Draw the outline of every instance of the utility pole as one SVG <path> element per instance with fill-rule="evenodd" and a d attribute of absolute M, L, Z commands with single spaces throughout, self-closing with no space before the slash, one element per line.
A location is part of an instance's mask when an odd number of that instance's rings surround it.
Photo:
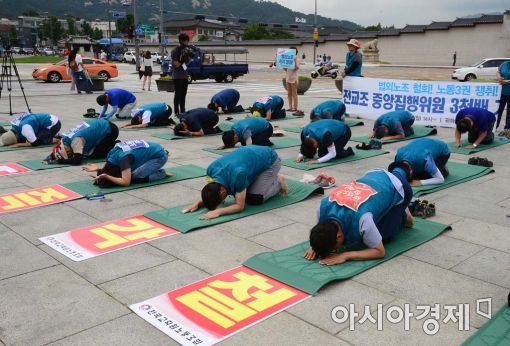
<path fill-rule="evenodd" d="M 135 29 L 134 31 L 135 49 L 135 54 L 136 68 L 138 69 L 140 65 L 140 61 L 139 52 L 140 52 L 138 39 L 137 38 L 138 20 L 136 8 L 136 0 L 132 0 L 133 8 L 134 25 Z"/>
<path fill-rule="evenodd" d="M 318 37 L 317 18 L 317 0 L 315 0 L 315 5 L 314 24 L 314 31 L 313 36 L 314 40 L 313 59 L 312 61 L 314 65 L 315 64 L 316 58 L 316 51 L 318 43 Z"/>
<path fill-rule="evenodd" d="M 160 34 L 160 49 L 161 61 L 165 60 L 164 59 L 165 54 L 164 53 L 165 49 L 164 48 L 165 43 L 164 32 L 164 21 L 163 14 L 164 16 L 163 4 L 163 0 L 160 0 L 160 26 L 159 30 Z"/>
<path fill-rule="evenodd" d="M 111 19 L 112 15 L 111 6 L 111 0 L 109 0 L 108 3 L 109 6 L 108 7 L 107 15 L 108 19 L 108 30 L 109 36 L 108 34 L 109 40 L 109 48 L 107 51 L 107 56 L 110 61 L 112 60 L 113 56 L 112 36 Z"/>

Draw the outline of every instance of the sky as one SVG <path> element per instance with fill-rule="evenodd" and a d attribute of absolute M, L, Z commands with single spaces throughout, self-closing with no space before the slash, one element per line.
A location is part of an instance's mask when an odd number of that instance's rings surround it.
<path fill-rule="evenodd" d="M 429 0 L 425 1 L 407 0 L 358 0 L 354 1 L 338 0 L 317 0 L 318 6 L 318 14 L 331 18 L 349 20 L 364 26 L 375 25 L 379 22 L 384 26 L 394 25 L 401 28 L 407 24 L 428 24 L 433 21 L 451 21 L 464 16 L 483 13 L 503 12 L 510 9 L 510 0 Z M 314 0 L 271 0 L 294 10 L 306 13 L 314 13 Z"/>

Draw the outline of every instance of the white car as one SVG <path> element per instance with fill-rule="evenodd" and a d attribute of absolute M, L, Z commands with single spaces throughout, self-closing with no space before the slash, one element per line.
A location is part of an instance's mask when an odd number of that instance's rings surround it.
<path fill-rule="evenodd" d="M 160 54 L 158 53 L 153 53 L 155 52 L 151 53 L 152 57 L 153 64 L 154 63 L 161 64 L 162 60 L 162 58 Z"/>
<path fill-rule="evenodd" d="M 502 63 L 506 61 L 510 61 L 510 58 L 487 58 L 489 59 L 484 59 L 480 62 L 470 67 L 460 68 L 453 71 L 452 75 L 452 79 L 456 79 L 460 81 L 468 81 L 474 79 L 481 78 L 492 79 L 496 79 L 496 73 L 499 67 Z"/>
<path fill-rule="evenodd" d="M 123 57 L 123 61 L 129 63 L 136 63 L 136 56 L 135 51 L 129 51 L 125 52 Z"/>

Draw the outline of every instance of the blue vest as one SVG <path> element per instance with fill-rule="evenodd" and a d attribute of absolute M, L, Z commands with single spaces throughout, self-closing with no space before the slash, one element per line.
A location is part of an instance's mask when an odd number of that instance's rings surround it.
<path fill-rule="evenodd" d="M 434 160 L 441 156 L 449 155 L 450 149 L 448 144 L 440 140 L 429 138 L 419 138 L 400 148 L 398 150 L 395 157 L 395 161 L 407 161 L 411 166 L 415 174 L 420 174 L 424 173 L 425 161 L 428 155 L 431 155 Z"/>
<path fill-rule="evenodd" d="M 270 122 L 264 118 L 260 117 L 250 117 L 241 120 L 235 123 L 232 127 L 232 129 L 239 138 L 243 144 L 244 142 L 243 134 L 246 129 L 250 129 L 252 136 L 254 136 L 267 130 L 271 127 Z"/>
<path fill-rule="evenodd" d="M 359 55 L 361 55 L 362 54 L 358 51 L 352 52 L 354 53 L 348 52 L 346 55 L 346 69 L 350 68 L 350 67 L 356 60 Z M 348 74 L 348 76 L 354 76 L 359 77 L 361 76 L 362 62 L 362 58 L 355 70 Z"/>
<path fill-rule="evenodd" d="M 274 95 L 273 96 L 269 96 L 269 100 L 264 103 L 256 101 L 253 105 L 253 107 L 263 110 L 264 113 L 268 111 L 269 110 L 274 111 L 279 104 L 283 104 L 283 100 L 280 96 Z M 266 114 L 262 114 L 263 117 Z"/>
<path fill-rule="evenodd" d="M 99 142 L 100 142 L 111 133 L 111 127 L 109 121 L 102 119 L 96 119 L 86 123 L 90 126 L 84 128 L 77 131 L 73 135 L 68 136 L 64 133 L 62 138 L 62 142 L 67 146 L 71 146 L 72 140 L 75 138 L 82 137 L 85 141 L 83 153 L 84 157 L 90 155 L 93 150 Z"/>
<path fill-rule="evenodd" d="M 207 170 L 207 175 L 216 182 L 224 186 L 230 195 L 234 195 L 245 190 L 256 180 L 260 173 L 264 172 L 277 160 L 278 156 L 272 148 L 252 145 L 254 146 L 244 146 L 216 160 L 210 164 Z"/>
<path fill-rule="evenodd" d="M 506 60 L 499 68 L 499 72 L 504 80 L 510 80 L 510 62 Z M 510 95 L 510 84 L 504 84 L 500 87 L 502 87 L 502 92 L 500 92 L 504 95 Z"/>
<path fill-rule="evenodd" d="M 148 111 L 151 111 L 150 122 L 153 122 L 158 118 L 164 115 L 167 110 L 167 106 L 166 103 L 162 102 L 158 102 L 156 103 L 152 103 L 143 105 L 138 108 L 143 112 Z"/>
<path fill-rule="evenodd" d="M 330 119 L 322 119 L 317 121 L 316 121 L 309 124 L 303 128 L 303 134 L 305 137 L 309 137 L 318 141 L 321 148 L 324 146 L 324 137 L 329 131 L 332 135 L 333 142 L 337 140 L 345 134 L 347 125 L 341 121 Z"/>
<path fill-rule="evenodd" d="M 38 138 L 38 134 L 43 130 L 51 126 L 51 118 L 49 114 L 41 113 L 31 114 L 25 117 L 16 125 L 11 122 L 11 130 L 16 134 L 18 138 L 18 142 L 25 142 L 26 138 L 20 134 L 24 125 L 28 125 L 32 127 L 34 133 Z"/>
<path fill-rule="evenodd" d="M 345 113 L 346 109 L 345 104 L 338 100 L 329 100 L 319 104 L 312 109 L 312 115 L 324 118 L 325 112 L 330 113 L 332 118 L 337 120 L 341 120 L 341 116 Z"/>
<path fill-rule="evenodd" d="M 400 122 L 403 126 L 405 122 L 410 122 L 413 118 L 412 112 L 404 111 L 394 111 L 383 114 L 376 120 L 374 128 L 378 128 L 381 124 L 387 126 L 391 134 L 395 133 L 395 126 L 396 122 Z"/>
<path fill-rule="evenodd" d="M 354 243 L 361 242 L 362 238 L 359 231 L 359 223 L 360 219 L 365 213 L 370 212 L 373 214 L 373 219 L 376 224 L 387 214 L 392 207 L 396 205 L 402 200 L 402 196 L 400 195 L 385 171 L 378 170 L 376 171 L 371 171 L 355 181 L 368 185 L 378 193 L 366 200 L 356 212 L 344 206 L 338 205 L 335 201 L 331 202 L 328 197 L 323 198 L 320 205 L 319 214 L 319 222 L 323 222 L 329 220 L 337 221 L 341 226 L 345 239 L 345 244 L 348 245 Z"/>
<path fill-rule="evenodd" d="M 106 161 L 116 166 L 120 166 L 120 162 L 125 156 L 132 155 L 134 159 L 131 165 L 131 169 L 132 171 L 138 168 L 148 161 L 154 159 L 160 158 L 165 156 L 166 154 L 165 150 L 160 144 L 152 142 L 147 142 L 149 145 L 149 147 L 143 147 L 125 151 L 118 144 L 109 152 Z"/>

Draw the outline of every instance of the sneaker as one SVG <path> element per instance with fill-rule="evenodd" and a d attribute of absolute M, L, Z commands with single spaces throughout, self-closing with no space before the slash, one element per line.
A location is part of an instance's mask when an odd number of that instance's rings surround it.
<path fill-rule="evenodd" d="M 315 184 L 319 184 L 324 180 L 328 178 L 328 176 L 324 173 L 322 172 L 310 183 Z"/>
<path fill-rule="evenodd" d="M 362 142 L 364 143 L 358 144 L 356 145 L 356 149 L 363 150 L 369 150 L 371 149 L 370 145 L 366 144 L 368 143 Z"/>
<path fill-rule="evenodd" d="M 318 184 L 317 185 L 325 189 L 328 189 L 333 187 L 337 185 L 336 184 L 334 177 L 328 177 L 324 179 Z"/>
<path fill-rule="evenodd" d="M 304 117 L 305 115 L 306 114 L 302 111 L 299 110 L 291 114 L 294 116 L 299 117 Z"/>
<path fill-rule="evenodd" d="M 381 141 L 376 139 L 372 139 L 371 141 L 370 139 L 369 145 L 371 149 L 375 149 L 378 150 L 382 148 L 382 143 Z"/>

